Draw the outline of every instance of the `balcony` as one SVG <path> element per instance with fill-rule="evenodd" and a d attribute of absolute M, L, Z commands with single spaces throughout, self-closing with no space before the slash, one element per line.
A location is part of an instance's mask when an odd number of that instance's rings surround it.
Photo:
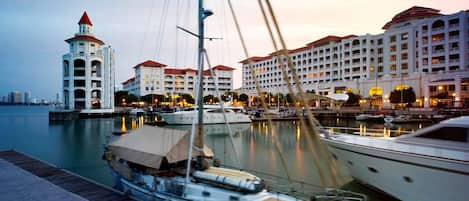
<path fill-rule="evenodd" d="M 449 64 L 458 64 L 459 63 L 459 59 L 450 59 L 449 62 Z"/>
<path fill-rule="evenodd" d="M 432 50 L 432 54 L 444 54 L 445 50 L 444 49 L 441 49 L 437 50 Z"/>
<path fill-rule="evenodd" d="M 449 41 L 455 41 L 459 39 L 459 36 L 457 35 L 455 36 L 449 36 Z"/>
<path fill-rule="evenodd" d="M 459 28 L 459 23 L 455 23 L 457 24 L 449 24 L 449 29 L 451 30 Z"/>
<path fill-rule="evenodd" d="M 450 50 L 450 53 L 455 53 L 459 51 L 459 47 L 452 47 L 454 48 L 450 48 L 449 52 Z"/>
<path fill-rule="evenodd" d="M 440 27 L 432 28 L 432 32 L 440 32 L 444 30 L 444 27 L 442 26 Z"/>

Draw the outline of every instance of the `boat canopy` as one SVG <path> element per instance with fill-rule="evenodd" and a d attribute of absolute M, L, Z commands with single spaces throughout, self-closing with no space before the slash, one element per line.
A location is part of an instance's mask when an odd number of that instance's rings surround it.
<path fill-rule="evenodd" d="M 189 131 L 185 130 L 180 130 L 168 128 L 156 127 L 144 125 L 144 126 L 138 129 L 131 134 L 120 138 L 109 144 L 109 148 L 113 154 L 127 161 L 153 168 L 159 169 L 164 159 L 171 163 L 187 160 L 189 151 L 190 135 Z M 213 157 L 213 151 L 204 144 L 203 153 L 203 157 Z M 199 156 L 201 152 L 197 151 L 193 151 L 193 157 Z M 194 138 L 194 142 L 198 141 L 197 134 Z"/>

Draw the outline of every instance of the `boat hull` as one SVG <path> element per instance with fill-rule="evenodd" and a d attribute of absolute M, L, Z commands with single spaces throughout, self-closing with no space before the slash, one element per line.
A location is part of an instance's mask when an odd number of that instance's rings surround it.
<path fill-rule="evenodd" d="M 168 124 L 179 125 L 189 125 L 193 124 L 194 116 L 194 112 L 190 111 L 186 112 L 164 113 L 159 114 L 163 117 L 164 121 Z M 224 118 L 223 113 L 212 113 L 204 112 L 203 119 L 204 124 L 221 124 L 225 123 L 225 119 Z M 241 113 L 237 113 L 229 112 L 230 113 L 226 113 L 227 121 L 227 123 L 250 123 L 251 119 L 246 115 Z"/>
<path fill-rule="evenodd" d="M 357 145 L 325 139 L 328 145 L 329 150 L 335 159 L 347 165 L 353 178 L 367 185 L 370 185 L 378 189 L 404 201 L 439 201 L 443 200 L 462 201 L 467 200 L 469 193 L 466 188 L 469 186 L 469 163 L 462 161 L 448 160 L 444 159 L 395 151 Z"/>
<path fill-rule="evenodd" d="M 163 192 L 160 190 L 150 191 L 146 188 L 143 187 L 145 183 L 140 183 L 143 185 L 138 185 L 121 177 L 118 176 L 119 190 L 121 190 L 127 194 L 133 199 L 145 201 L 164 200 L 178 201 L 199 200 L 209 201 L 232 200 L 242 200 L 263 201 L 267 200 L 290 201 L 300 201 L 302 200 L 281 194 L 275 194 L 264 190 L 257 193 L 249 194 L 217 188 L 202 184 L 188 183 L 183 189 L 182 187 L 179 195 Z M 184 185 L 183 180 L 179 184 Z M 168 189 L 166 190 L 174 191 L 174 189 Z"/>

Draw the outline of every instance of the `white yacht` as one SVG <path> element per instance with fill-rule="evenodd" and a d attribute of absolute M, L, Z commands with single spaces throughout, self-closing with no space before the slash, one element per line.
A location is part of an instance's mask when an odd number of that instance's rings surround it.
<path fill-rule="evenodd" d="M 203 120 L 204 124 L 222 124 L 226 122 L 231 123 L 250 123 L 251 120 L 244 110 L 244 107 L 232 106 L 228 105 L 224 107 L 224 111 L 227 118 L 225 122 L 223 111 L 220 105 L 203 105 Z M 198 117 L 194 115 L 197 111 L 197 109 L 191 108 L 186 108 L 188 109 L 169 113 L 160 113 L 164 121 L 168 124 L 189 125 L 193 124 L 193 119 Z"/>
<path fill-rule="evenodd" d="M 387 123 L 403 123 L 410 122 L 412 120 L 411 116 L 407 115 L 401 115 L 397 116 L 388 116 L 384 117 L 384 122 Z"/>
<path fill-rule="evenodd" d="M 404 201 L 440 201 L 444 200 L 459 201 L 466 201 L 469 197 L 469 146 L 469 116 L 447 120 L 407 135 L 392 138 L 388 137 L 372 137 L 348 135 L 327 134 L 323 139 L 327 144 L 333 158 L 347 165 L 352 176 L 357 180 L 378 189 Z"/>
<path fill-rule="evenodd" d="M 358 121 L 378 121 L 383 120 L 384 116 L 385 115 L 380 115 L 364 114 L 360 114 L 355 117 L 355 119 Z"/>

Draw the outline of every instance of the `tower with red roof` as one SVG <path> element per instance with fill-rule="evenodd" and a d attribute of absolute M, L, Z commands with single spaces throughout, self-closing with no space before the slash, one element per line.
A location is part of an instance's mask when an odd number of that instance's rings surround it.
<path fill-rule="evenodd" d="M 114 50 L 92 34 L 91 29 L 93 25 L 86 11 L 85 11 L 78 22 L 79 28 L 78 32 L 72 37 L 65 40 L 69 45 L 69 53 L 63 55 L 63 64 L 62 68 L 63 76 L 63 101 L 66 109 L 75 110 L 79 110 L 83 113 L 110 113 L 114 111 Z"/>

